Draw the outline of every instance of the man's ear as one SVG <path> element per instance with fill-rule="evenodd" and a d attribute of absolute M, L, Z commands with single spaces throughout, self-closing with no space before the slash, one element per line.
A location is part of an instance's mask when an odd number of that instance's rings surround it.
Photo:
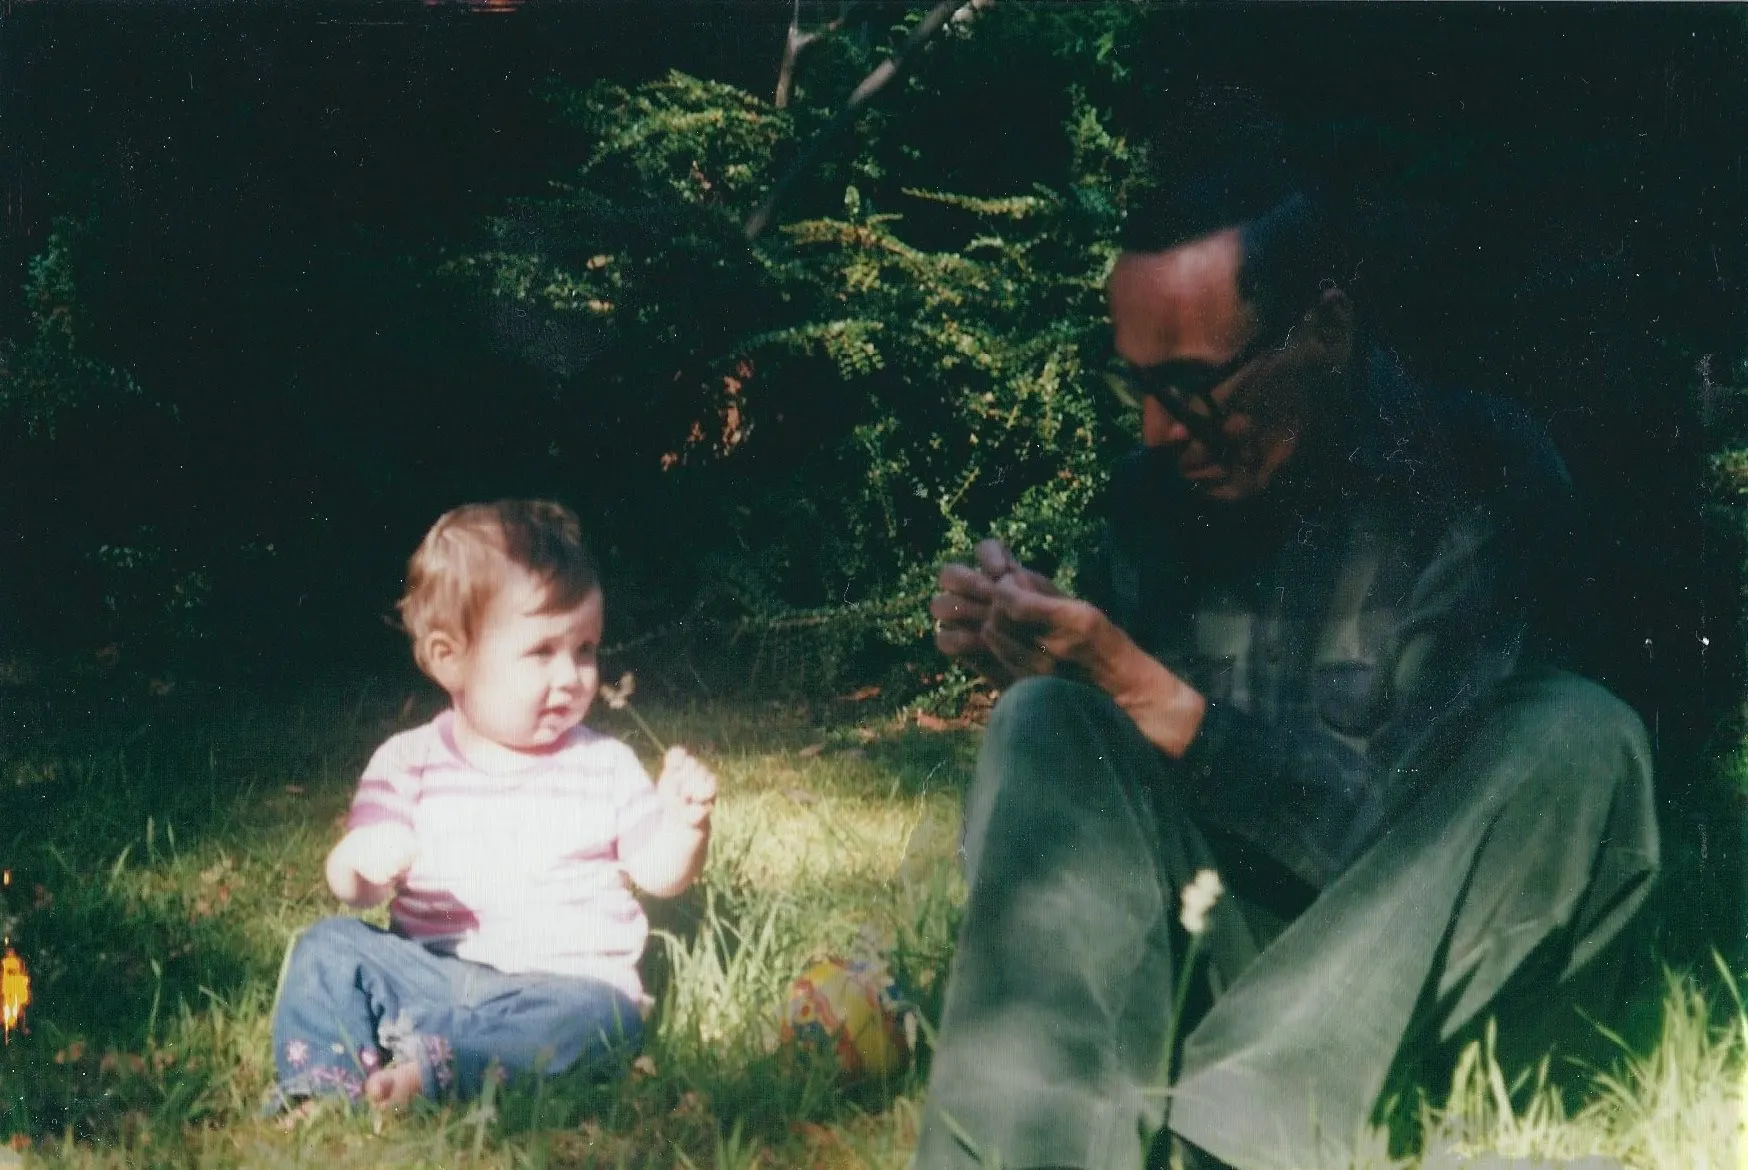
<path fill-rule="evenodd" d="M 1328 356 L 1332 368 L 1346 369 L 1353 350 L 1355 327 L 1354 305 L 1343 289 L 1333 285 L 1324 288 L 1308 315 L 1308 323 L 1313 337 Z"/>
<path fill-rule="evenodd" d="M 419 657 L 434 680 L 445 689 L 452 692 L 459 689 L 462 671 L 462 661 L 465 648 L 461 639 L 446 631 L 438 629 L 427 632 L 421 640 Z"/>

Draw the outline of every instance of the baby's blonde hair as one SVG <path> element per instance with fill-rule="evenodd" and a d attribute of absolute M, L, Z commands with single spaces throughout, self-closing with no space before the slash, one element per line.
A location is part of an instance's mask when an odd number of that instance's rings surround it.
<path fill-rule="evenodd" d="M 426 635 L 439 629 L 471 645 L 486 611 L 512 568 L 522 569 L 541 581 L 547 593 L 541 612 L 561 612 L 579 605 L 600 586 L 597 566 L 582 539 L 579 518 L 564 505 L 544 500 L 501 500 L 493 503 L 464 505 L 447 512 L 436 521 L 410 559 L 405 594 L 397 604 L 403 627 L 411 637 L 417 664 L 429 674 L 424 645 Z"/>

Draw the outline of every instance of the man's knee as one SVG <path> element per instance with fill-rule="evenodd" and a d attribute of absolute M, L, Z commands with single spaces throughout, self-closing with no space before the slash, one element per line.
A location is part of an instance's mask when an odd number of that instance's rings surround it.
<path fill-rule="evenodd" d="M 1482 775 L 1490 776 L 1477 791 L 1518 804 L 1527 814 L 1517 818 L 1527 853 L 1557 856 L 1565 849 L 1598 846 L 1608 851 L 1622 883 L 1635 884 L 1658 868 L 1659 836 L 1654 798 L 1651 750 L 1642 720 L 1627 704 L 1598 683 L 1576 675 L 1551 671 L 1512 681 L 1501 693 L 1492 726 L 1484 733 Z"/>
<path fill-rule="evenodd" d="M 961 856 L 968 873 L 977 873 L 984 844 L 991 835 L 1008 842 L 1031 842 L 1042 826 L 1087 825 L 1091 821 L 1127 820 L 1144 811 L 1149 820 L 1156 816 L 1165 757 L 1144 740 L 1129 717 L 1104 693 L 1088 685 L 1052 677 L 1037 677 L 1020 681 L 1005 692 L 992 714 L 978 760 L 975 781 L 968 796 Z"/>
<path fill-rule="evenodd" d="M 1539 670 L 1505 682 L 1450 747 L 1454 754 L 1442 758 L 1445 747 L 1419 763 L 1433 783 L 1423 790 L 1426 799 L 1401 809 L 1401 815 L 1445 825 L 1478 815 L 1491 821 L 1510 805 L 1526 815 L 1516 817 L 1519 830 L 1541 842 L 1525 848 L 1556 850 L 1577 844 L 1576 828 L 1583 825 L 1644 853 L 1655 856 L 1656 832 L 1650 752 L 1643 724 L 1634 711 L 1600 684 L 1573 674 Z"/>
<path fill-rule="evenodd" d="M 1037 676 L 1020 680 L 1004 691 L 991 714 L 985 742 L 1001 745 L 1043 740 L 1047 745 L 1056 746 L 1072 729 L 1105 723 L 1127 722 L 1127 717 L 1105 693 L 1089 685 L 1052 676 Z"/>
<path fill-rule="evenodd" d="M 1023 679 L 1004 692 L 992 714 L 978 759 L 977 788 L 988 793 L 1044 790 L 1044 799 L 1061 799 L 1092 784 L 1150 782 L 1165 765 L 1165 757 L 1143 739 L 1131 719 L 1104 692 L 1082 683 L 1047 676 Z"/>
<path fill-rule="evenodd" d="M 1644 723 L 1631 707 L 1598 682 L 1569 672 L 1549 671 L 1512 683 L 1507 691 L 1508 701 L 1519 705 L 1528 725 L 1525 732 L 1541 743 L 1558 747 L 1568 767 L 1561 769 L 1562 774 L 1594 777 L 1598 769 L 1620 783 L 1649 783 L 1651 753 Z"/>

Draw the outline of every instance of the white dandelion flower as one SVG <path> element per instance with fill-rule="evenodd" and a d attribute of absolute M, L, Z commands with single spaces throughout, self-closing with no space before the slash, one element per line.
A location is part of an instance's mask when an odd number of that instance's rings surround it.
<path fill-rule="evenodd" d="M 1193 937 L 1204 933 L 1208 924 L 1207 916 L 1225 890 L 1217 873 L 1211 869 L 1200 869 L 1182 892 L 1182 906 L 1180 921 L 1186 931 Z"/>

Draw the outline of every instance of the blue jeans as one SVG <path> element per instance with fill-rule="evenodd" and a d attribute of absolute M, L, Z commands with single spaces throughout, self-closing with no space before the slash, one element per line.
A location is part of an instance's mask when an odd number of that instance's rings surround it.
<path fill-rule="evenodd" d="M 620 989 L 593 979 L 542 974 L 512 975 L 484 965 L 431 952 L 421 944 L 354 919 L 335 917 L 317 922 L 297 940 L 287 962 L 274 1015 L 273 1042 L 278 1085 L 267 1106 L 271 1112 L 298 1098 L 335 1095 L 358 1101 L 366 1077 L 389 1060 L 418 1064 L 426 1097 L 477 1096 L 489 1065 L 495 1061 L 506 1073 L 536 1071 L 554 1074 L 578 1067 L 603 1075 L 614 1072 L 642 1041 L 642 1021 L 636 1004 Z"/>

